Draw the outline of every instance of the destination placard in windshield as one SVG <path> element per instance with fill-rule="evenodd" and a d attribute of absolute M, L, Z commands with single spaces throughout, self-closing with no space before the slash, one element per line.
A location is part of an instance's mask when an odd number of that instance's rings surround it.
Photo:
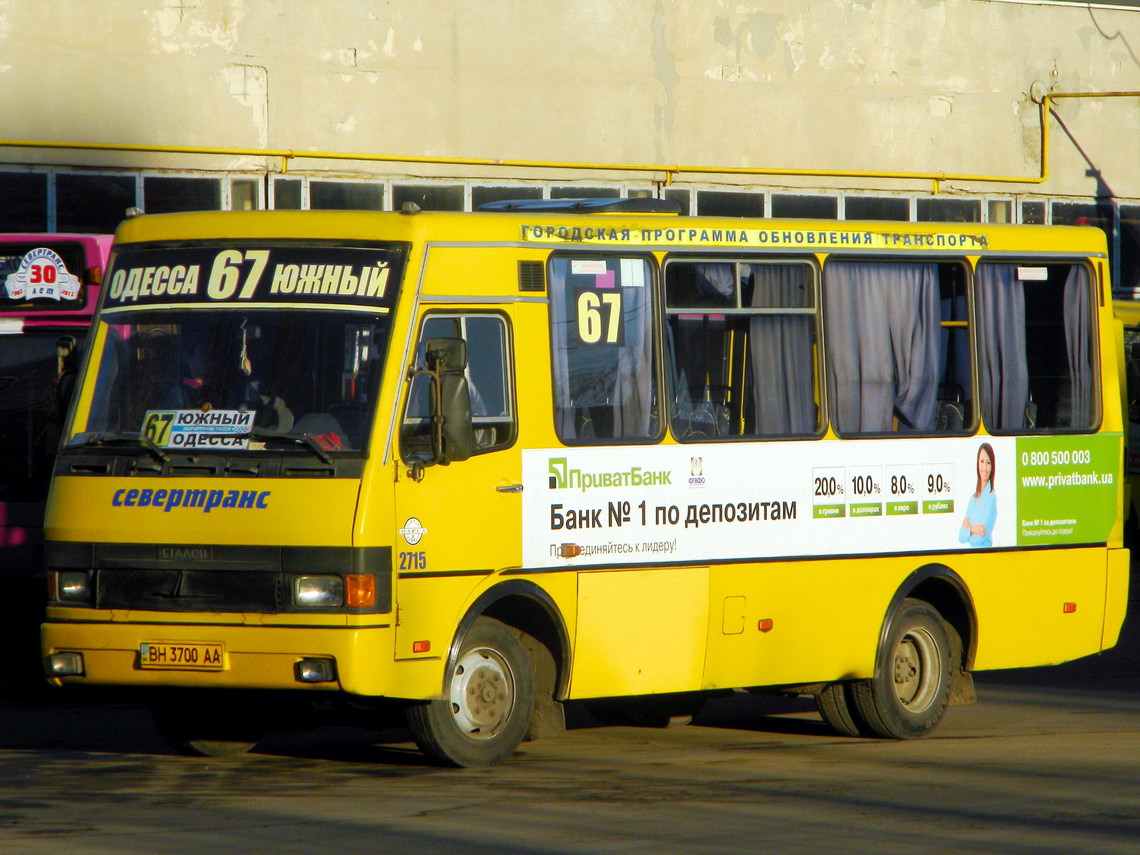
<path fill-rule="evenodd" d="M 315 247 L 311 246 L 222 248 L 206 247 L 125 250 L 119 254 L 107 286 L 106 307 L 183 303 L 342 303 L 370 306 L 390 306 L 402 272 L 403 252 L 398 248 Z"/>
<path fill-rule="evenodd" d="M 83 306 L 82 251 L 80 245 L 63 243 L 53 245 L 0 243 L 0 306 L 7 312 L 18 308 L 58 310 L 62 308 L 73 309 Z"/>

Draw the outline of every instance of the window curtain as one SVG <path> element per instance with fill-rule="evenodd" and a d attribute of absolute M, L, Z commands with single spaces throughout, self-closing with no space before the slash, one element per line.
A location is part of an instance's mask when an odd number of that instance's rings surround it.
<path fill-rule="evenodd" d="M 695 265 L 697 288 L 700 295 L 714 294 L 722 300 L 726 308 L 735 306 L 735 264 L 729 263 L 702 263 Z"/>
<path fill-rule="evenodd" d="M 1083 267 L 1074 264 L 1066 280 L 1063 297 L 1066 350 L 1071 388 L 1070 426 L 1076 428 L 1092 426 L 1094 418 L 1094 373 L 1091 354 L 1091 342 L 1092 334 L 1090 293 L 1087 270 Z"/>
<path fill-rule="evenodd" d="M 814 317 L 805 315 L 757 315 L 750 319 L 752 390 L 757 423 L 755 431 L 756 435 L 809 434 L 817 427 L 813 362 L 813 341 Z M 762 265 L 751 267 L 753 282 L 753 307 L 805 307 L 803 289 L 807 286 L 804 267 Z"/>
<path fill-rule="evenodd" d="M 976 281 L 977 302 L 980 325 L 980 364 L 982 413 L 990 430 L 1022 430 L 1028 427 L 1026 415 L 1029 398 L 1029 384 L 1026 348 L 1026 323 L 1024 286 L 1016 278 L 1016 267 L 1012 265 L 984 264 L 978 266 Z"/>
<path fill-rule="evenodd" d="M 550 267 L 550 312 L 554 344 L 552 351 L 556 416 L 556 431 L 563 440 L 577 440 L 577 427 L 571 393 L 569 343 L 572 331 L 566 305 L 570 296 L 566 294 L 567 276 L 567 260 L 558 258 Z"/>
<path fill-rule="evenodd" d="M 900 428 L 931 432 L 936 426 L 940 329 L 939 292 L 936 266 L 929 264 L 896 264 L 832 262 L 825 271 L 827 286 L 825 292 L 830 374 L 835 396 L 835 421 L 839 431 L 849 433 L 890 431 L 897 415 Z"/>
<path fill-rule="evenodd" d="M 624 342 L 618 353 L 618 364 L 613 390 L 613 437 L 618 438 L 648 437 L 656 433 L 656 420 L 654 416 L 655 392 L 655 373 L 653 365 L 653 339 L 652 290 L 650 274 L 643 261 L 637 260 L 631 263 L 643 266 L 640 278 L 644 284 L 637 287 L 622 287 Z"/>

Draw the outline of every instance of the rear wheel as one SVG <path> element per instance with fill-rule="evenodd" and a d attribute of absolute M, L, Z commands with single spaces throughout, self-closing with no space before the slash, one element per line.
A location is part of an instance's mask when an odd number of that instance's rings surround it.
<path fill-rule="evenodd" d="M 476 620 L 464 638 L 445 685 L 445 697 L 406 708 L 406 720 L 417 744 L 423 752 L 436 761 L 453 766 L 490 765 L 501 761 L 513 753 L 526 735 L 533 706 L 533 685 L 530 665 L 524 645 L 516 632 L 497 620 L 483 617 Z"/>
<path fill-rule="evenodd" d="M 826 724 L 842 735 L 854 737 L 868 735 L 860 726 L 854 700 L 851 696 L 852 686 L 848 683 L 832 683 L 824 687 L 816 697 L 818 709 Z"/>
<path fill-rule="evenodd" d="M 852 687 L 856 725 L 863 723 L 876 735 L 889 738 L 914 738 L 926 735 L 940 722 L 949 704 L 952 670 L 950 641 L 946 627 L 937 611 L 923 600 L 905 599 L 894 616 L 873 678 L 856 682 Z"/>

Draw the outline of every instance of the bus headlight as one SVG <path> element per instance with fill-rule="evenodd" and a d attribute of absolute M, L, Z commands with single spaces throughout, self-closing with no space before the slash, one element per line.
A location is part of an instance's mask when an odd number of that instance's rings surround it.
<path fill-rule="evenodd" d="M 295 606 L 303 608 L 332 608 L 341 607 L 344 602 L 344 585 L 341 576 L 323 575 L 295 577 L 293 585 L 293 598 Z"/>
<path fill-rule="evenodd" d="M 91 575 L 87 570 L 63 570 L 54 572 L 54 584 L 52 588 L 53 598 L 59 602 L 70 603 L 90 603 L 92 598 Z"/>

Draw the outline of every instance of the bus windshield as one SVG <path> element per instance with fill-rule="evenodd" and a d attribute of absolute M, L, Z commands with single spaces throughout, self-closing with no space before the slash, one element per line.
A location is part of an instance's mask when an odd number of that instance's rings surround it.
<path fill-rule="evenodd" d="M 321 452 L 360 451 L 366 444 L 373 400 L 389 332 L 387 314 L 327 309 L 239 309 L 227 307 L 172 311 L 159 308 L 103 314 L 105 340 L 98 358 L 95 389 L 86 425 L 75 425 L 64 447 L 136 440 L 139 444 L 176 451 L 255 451 L 283 445 L 307 445 Z"/>
<path fill-rule="evenodd" d="M 41 501 L 46 495 L 50 470 L 49 462 L 59 438 L 59 420 L 52 420 L 58 408 L 55 390 L 60 372 L 61 350 L 74 345 L 75 338 L 63 335 L 59 329 L 33 327 L 20 333 L 0 336 L 0 501 Z"/>

